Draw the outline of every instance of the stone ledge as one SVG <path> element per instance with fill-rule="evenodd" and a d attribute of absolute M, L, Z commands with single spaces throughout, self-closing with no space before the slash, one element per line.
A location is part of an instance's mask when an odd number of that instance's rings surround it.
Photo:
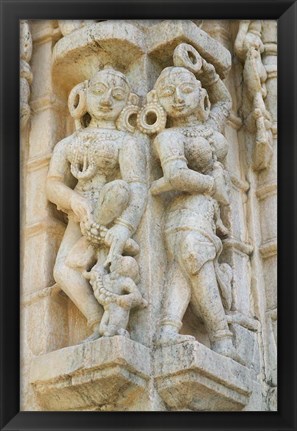
<path fill-rule="evenodd" d="M 53 50 L 52 66 L 53 80 L 55 82 L 57 92 L 63 97 L 63 90 L 61 94 L 61 88 L 68 92 L 78 83 L 90 78 L 95 72 L 101 69 L 106 63 L 112 63 L 115 68 L 123 71 L 129 65 L 134 63 L 136 59 L 146 52 L 146 46 L 144 32 L 132 25 L 121 20 L 117 21 L 112 20 L 108 20 L 83 27 L 65 36 L 57 42 Z"/>
<path fill-rule="evenodd" d="M 241 410 L 247 405 L 254 386 L 258 386 L 257 382 L 253 381 L 249 370 L 231 359 L 218 354 L 201 344 L 194 341 L 158 348 L 155 355 L 157 391 L 170 410 L 216 411 L 230 411 Z"/>
<path fill-rule="evenodd" d="M 232 58 L 230 52 L 220 43 L 211 37 L 190 20 L 165 20 L 149 28 L 147 32 L 148 46 L 148 54 L 158 58 L 161 62 L 163 67 L 165 67 L 172 64 L 172 55 L 173 51 L 178 44 L 182 42 L 188 43 L 194 46 L 197 50 L 206 60 L 214 65 L 218 74 L 220 75 L 222 79 L 226 77 L 231 67 Z"/>
<path fill-rule="evenodd" d="M 116 336 L 111 338 L 102 338 L 88 344 L 72 346 L 37 357 L 33 360 L 30 379 L 43 409 L 50 410 L 89 410 L 93 408 L 100 410 L 127 410 L 134 399 L 142 394 L 146 388 L 148 380 L 151 374 L 150 369 L 150 358 L 149 349 L 142 345 L 121 336 Z"/>

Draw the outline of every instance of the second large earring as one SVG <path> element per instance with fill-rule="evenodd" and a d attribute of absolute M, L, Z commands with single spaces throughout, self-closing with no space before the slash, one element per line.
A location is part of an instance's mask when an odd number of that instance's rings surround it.
<path fill-rule="evenodd" d="M 121 130 L 127 132 L 134 133 L 136 128 L 136 119 L 140 109 L 138 105 L 139 101 L 139 99 L 137 95 L 133 93 L 131 93 L 129 99 L 128 104 L 122 111 L 116 123 L 118 130 Z"/>
<path fill-rule="evenodd" d="M 166 113 L 162 106 L 158 103 L 156 94 L 153 89 L 147 96 L 147 104 L 142 108 L 138 114 L 137 119 L 137 126 L 141 132 L 149 135 L 162 132 L 161 131 L 165 128 L 167 119 Z"/>

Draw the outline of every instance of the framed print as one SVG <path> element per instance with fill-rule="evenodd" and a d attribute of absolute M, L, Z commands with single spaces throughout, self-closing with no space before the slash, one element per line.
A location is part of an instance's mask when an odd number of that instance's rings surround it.
<path fill-rule="evenodd" d="M 3 0 L 2 6 L 2 61 L 1 224 L 1 337 L 1 429 L 5 430 L 178 429 L 245 429 L 296 430 L 296 271 L 295 193 L 296 131 L 296 1 L 286 1 L 238 2 L 213 1 L 179 2 L 35 2 Z"/>

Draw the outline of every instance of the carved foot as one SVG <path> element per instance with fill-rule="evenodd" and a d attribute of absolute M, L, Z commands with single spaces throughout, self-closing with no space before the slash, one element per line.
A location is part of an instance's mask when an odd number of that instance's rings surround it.
<path fill-rule="evenodd" d="M 165 346 L 173 344 L 177 344 L 189 341 L 194 341 L 196 340 L 194 336 L 180 334 L 172 329 L 166 328 L 162 328 L 160 332 L 159 336 L 155 341 L 155 345 L 160 346 Z"/>
<path fill-rule="evenodd" d="M 104 338 L 109 338 L 118 335 L 126 337 L 126 338 L 130 338 L 130 333 L 125 329 L 121 328 L 118 330 L 106 330 L 103 332 L 101 332 L 101 336 Z"/>
<path fill-rule="evenodd" d="M 99 332 L 99 330 L 95 330 L 90 336 L 78 343 L 79 344 L 83 344 L 97 340 L 101 336 Z"/>
<path fill-rule="evenodd" d="M 130 338 L 130 336 L 129 332 L 125 329 L 122 328 L 118 330 L 117 333 L 119 335 L 123 336 L 127 338 Z"/>
<path fill-rule="evenodd" d="M 230 338 L 226 339 L 223 339 L 215 341 L 212 345 L 212 350 L 216 352 L 217 353 L 230 358 L 239 363 L 245 366 L 245 362 L 243 358 L 239 355 L 234 347 Z"/>

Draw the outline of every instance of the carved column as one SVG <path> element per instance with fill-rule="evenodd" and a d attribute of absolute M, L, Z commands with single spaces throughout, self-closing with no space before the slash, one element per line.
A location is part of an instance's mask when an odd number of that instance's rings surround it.
<path fill-rule="evenodd" d="M 31 120 L 26 153 L 24 157 L 24 184 L 25 194 L 22 206 L 23 253 L 22 260 L 23 278 L 21 292 L 22 341 L 21 346 L 23 361 L 21 387 L 23 391 L 21 409 L 38 409 L 34 394 L 30 385 L 30 367 L 34 356 L 62 347 L 66 344 L 65 335 L 67 331 L 67 312 L 65 300 L 59 296 L 52 296 L 53 290 L 49 287 L 53 284 L 52 267 L 64 227 L 64 223 L 55 217 L 53 208 L 48 202 L 45 195 L 45 183 L 51 151 L 56 142 L 63 135 L 65 122 L 62 113 L 65 105 L 56 98 L 52 88 L 51 73 L 51 62 L 53 41 L 56 40 L 56 32 L 52 21 L 34 21 L 30 23 L 33 42 L 33 50 L 31 62 L 31 66 L 34 79 L 31 86 L 31 95 L 30 102 Z"/>
<path fill-rule="evenodd" d="M 276 407 L 277 365 L 277 260 L 277 23 L 274 21 L 263 21 L 262 32 L 262 39 L 264 44 L 263 63 L 267 73 L 266 87 L 267 89 L 267 95 L 265 99 L 265 104 L 272 117 L 272 132 L 273 138 L 272 145 L 273 151 L 269 167 L 260 172 L 258 178 L 258 182 L 257 195 L 259 202 L 261 214 L 261 242 L 260 251 L 263 261 L 263 266 L 266 297 L 266 312 L 267 338 L 265 341 L 268 354 L 268 358 L 267 380 L 271 389 L 268 390 L 268 400 L 275 409 Z M 271 222 L 267 225 L 267 219 L 271 216 Z"/>
<path fill-rule="evenodd" d="M 246 160 L 246 170 L 250 185 L 248 201 L 248 223 L 250 235 L 254 246 L 254 251 L 251 259 L 252 269 L 252 290 L 254 298 L 255 312 L 261 323 L 260 349 L 262 353 L 262 366 L 263 391 L 269 409 L 276 410 L 275 387 L 277 383 L 276 368 L 277 359 L 276 350 L 277 290 L 276 286 L 277 278 L 276 270 L 277 266 L 276 256 L 277 248 L 277 203 L 276 199 L 277 183 L 277 88 L 276 84 L 277 68 L 277 26 L 275 21 L 241 21 L 235 44 L 236 53 L 244 63 L 241 112 L 244 122 L 244 136 Z M 247 112 L 255 113 L 258 107 L 258 118 L 251 121 L 251 117 Z M 249 66 L 258 64 L 256 70 Z M 255 98 L 251 106 L 251 96 Z M 263 122 L 258 121 L 262 118 Z"/>
<path fill-rule="evenodd" d="M 226 166 L 230 175 L 231 199 L 231 204 L 228 212 L 223 213 L 223 219 L 230 228 L 231 235 L 223 241 L 225 247 L 221 257 L 233 267 L 233 301 L 229 317 L 231 329 L 234 333 L 236 346 L 256 373 L 259 373 L 259 350 L 257 340 L 259 327 L 254 308 L 253 294 L 251 286 L 250 267 L 250 256 L 253 251 L 253 245 L 249 237 L 247 226 L 247 196 L 250 186 L 243 168 L 246 161 L 246 153 L 244 141 L 243 122 L 240 115 L 241 97 L 241 75 L 242 71 L 241 66 L 234 53 L 233 43 L 237 33 L 238 22 L 227 20 L 203 20 L 201 27 L 230 51 L 233 56 L 231 69 L 225 80 L 226 85 L 232 96 L 232 109 L 224 132 L 229 144 Z"/>

